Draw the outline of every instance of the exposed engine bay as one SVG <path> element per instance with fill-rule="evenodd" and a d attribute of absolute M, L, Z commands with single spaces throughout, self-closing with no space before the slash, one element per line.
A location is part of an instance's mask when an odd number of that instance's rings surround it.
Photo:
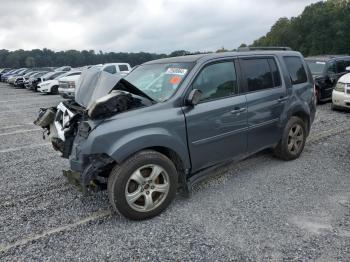
<path fill-rule="evenodd" d="M 77 87 L 76 92 L 75 100 L 67 100 L 62 102 L 56 107 L 44 108 L 40 109 L 38 119 L 33 123 L 45 129 L 44 138 L 46 133 L 52 143 L 54 149 L 61 152 L 63 158 L 69 158 L 72 148 L 73 142 L 78 133 L 83 137 L 87 136 L 91 128 L 86 122 L 90 120 L 95 121 L 102 121 L 107 118 L 120 113 L 140 107 L 151 105 L 153 103 L 149 97 L 127 82 L 117 75 L 113 75 L 97 69 L 92 69 L 84 72 Z"/>

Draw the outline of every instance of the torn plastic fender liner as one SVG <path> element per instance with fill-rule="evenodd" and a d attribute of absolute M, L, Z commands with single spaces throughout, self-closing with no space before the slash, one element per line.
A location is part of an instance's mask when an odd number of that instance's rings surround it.
<path fill-rule="evenodd" d="M 90 157 L 90 163 L 84 170 L 80 175 L 80 181 L 82 188 L 83 192 L 86 193 L 88 187 L 94 179 L 95 179 L 101 174 L 104 172 L 109 170 L 114 162 L 114 160 L 108 156 L 106 155 L 95 155 Z"/>

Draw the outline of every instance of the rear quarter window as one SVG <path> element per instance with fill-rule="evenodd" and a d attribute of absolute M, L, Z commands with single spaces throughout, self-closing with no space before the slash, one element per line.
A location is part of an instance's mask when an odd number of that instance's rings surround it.
<path fill-rule="evenodd" d="M 123 72 L 124 71 L 129 71 L 129 69 L 127 65 L 119 65 L 119 71 Z"/>
<path fill-rule="evenodd" d="M 302 59 L 299 57 L 284 57 L 284 60 L 291 79 L 293 85 L 299 84 L 307 82 L 307 76 L 306 71 L 303 64 Z"/>

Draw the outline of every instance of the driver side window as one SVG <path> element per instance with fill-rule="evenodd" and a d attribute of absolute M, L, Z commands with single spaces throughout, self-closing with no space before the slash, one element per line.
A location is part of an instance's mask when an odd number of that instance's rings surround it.
<path fill-rule="evenodd" d="M 328 73 L 335 74 L 337 72 L 336 67 L 336 66 L 335 62 L 331 62 L 330 64 L 329 62 L 328 71 L 327 69 Z"/>
<path fill-rule="evenodd" d="M 208 65 L 201 71 L 195 80 L 193 84 L 193 89 L 197 89 L 202 92 L 201 101 L 206 101 L 221 98 L 227 97 L 238 93 L 237 86 L 237 79 L 236 75 L 235 68 L 233 61 L 228 62 L 222 62 Z"/>

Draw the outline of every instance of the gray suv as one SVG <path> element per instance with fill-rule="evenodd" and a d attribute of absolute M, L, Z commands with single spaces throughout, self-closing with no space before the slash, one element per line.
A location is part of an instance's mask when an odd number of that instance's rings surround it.
<path fill-rule="evenodd" d="M 284 160 L 292 160 L 298 158 L 302 152 L 314 118 L 316 105 L 313 78 L 301 54 L 293 51 L 248 51 L 213 54 L 207 54 L 170 58 L 152 61 L 139 66 L 123 79 L 95 69 L 89 70 L 82 75 L 81 85 L 77 87 L 75 101 L 65 101 L 56 108 L 42 109 L 35 123 L 50 130 L 50 138 L 55 149 L 61 151 L 63 157 L 69 158 L 71 171 L 63 171 L 70 181 L 80 186 L 84 192 L 93 188 L 107 188 L 112 207 L 128 218 L 138 220 L 149 218 L 159 214 L 168 206 L 178 192 L 189 192 L 192 184 L 209 174 L 213 168 L 231 161 L 242 159 L 264 149 L 272 148 L 276 156 Z"/>

